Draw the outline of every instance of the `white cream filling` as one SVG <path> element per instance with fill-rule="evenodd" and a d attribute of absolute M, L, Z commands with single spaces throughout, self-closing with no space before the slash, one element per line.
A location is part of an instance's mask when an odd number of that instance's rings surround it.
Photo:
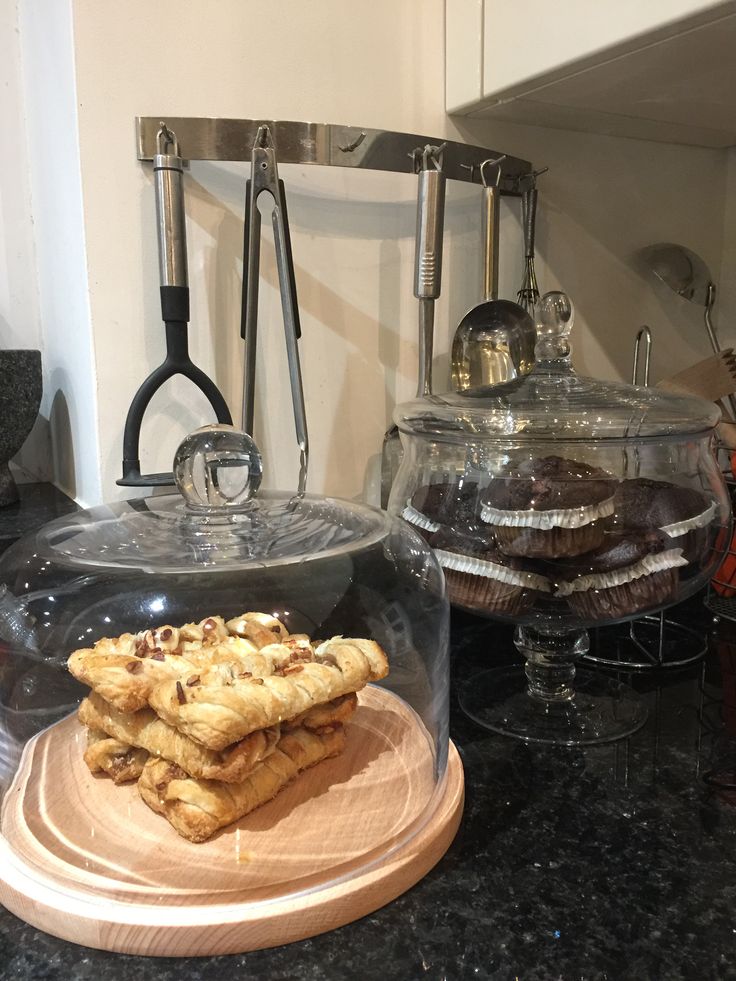
<path fill-rule="evenodd" d="M 691 530 L 704 527 L 711 523 L 716 511 L 716 503 L 712 502 L 706 510 L 700 514 L 692 518 L 660 527 L 660 530 L 672 538 L 677 537 Z"/>
<path fill-rule="evenodd" d="M 684 566 L 689 563 L 682 557 L 682 549 L 677 548 L 646 556 L 636 563 L 630 566 L 604 573 L 594 573 L 581 576 L 569 582 L 560 583 L 554 595 L 561 597 L 590 589 L 605 589 L 623 585 L 634 580 L 666 569 Z"/>
<path fill-rule="evenodd" d="M 410 523 L 422 529 L 433 533 L 439 531 L 441 527 L 440 523 L 433 522 L 420 512 L 408 503 L 401 513 L 401 517 Z"/>
<path fill-rule="evenodd" d="M 487 523 L 500 526 L 513 527 L 528 527 L 541 530 L 551 530 L 557 527 L 567 529 L 576 529 L 591 523 L 595 520 L 612 515 L 614 511 L 614 496 L 596 505 L 582 506 L 578 508 L 539 510 L 505 510 L 494 508 L 486 504 L 481 507 L 481 518 Z"/>
<path fill-rule="evenodd" d="M 519 586 L 546 592 L 552 592 L 551 582 L 544 577 L 534 573 L 514 570 L 496 563 L 465 555 L 449 552 L 435 548 L 434 553 L 441 566 L 458 572 L 485 577 L 499 581 L 505 584 Z"/>

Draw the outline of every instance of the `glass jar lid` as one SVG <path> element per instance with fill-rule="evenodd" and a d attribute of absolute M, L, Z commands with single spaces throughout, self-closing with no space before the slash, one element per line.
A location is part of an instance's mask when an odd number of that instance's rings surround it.
<path fill-rule="evenodd" d="M 303 562 L 314 556 L 323 557 L 371 544 L 385 536 L 391 519 L 376 510 L 350 502 L 301 493 L 267 492 L 256 497 L 262 477 L 262 456 L 252 439 L 245 433 L 226 425 L 211 425 L 195 431 L 182 442 L 174 459 L 174 474 L 179 493 L 98 506 L 54 522 L 39 531 L 33 547 L 52 564 L 179 574 L 207 569 L 212 571 Z"/>
<path fill-rule="evenodd" d="M 716 404 L 701 399 L 623 383 L 605 382 L 577 375 L 571 365 L 569 337 L 573 320 L 571 303 L 564 293 L 548 293 L 541 301 L 537 326 L 536 365 L 528 375 L 503 384 L 481 386 L 463 391 L 418 398 L 397 407 L 393 418 L 401 432 L 444 441 L 466 442 L 470 438 L 520 442 L 586 441 L 608 439 L 636 440 L 649 438 L 680 437 L 713 429 L 721 418 Z"/>

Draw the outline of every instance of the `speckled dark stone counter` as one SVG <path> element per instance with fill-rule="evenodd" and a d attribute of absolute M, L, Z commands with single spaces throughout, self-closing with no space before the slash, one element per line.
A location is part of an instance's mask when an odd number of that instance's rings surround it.
<path fill-rule="evenodd" d="M 75 502 L 49 483 L 18 483 L 18 489 L 20 498 L 18 502 L 5 507 L 0 507 L 0 553 L 24 534 L 35 529 L 57 517 L 77 509 Z"/>
<path fill-rule="evenodd" d="M 650 673 L 633 680 L 650 705 L 647 726 L 628 740 L 586 751 L 533 747 L 485 732 L 463 716 L 454 700 L 452 733 L 465 765 L 467 801 L 461 830 L 446 857 L 419 885 L 376 914 L 326 935 L 286 947 L 238 956 L 181 960 L 132 957 L 89 950 L 43 935 L 0 908 L 0 978 L 4 981 L 62 981 L 100 978 L 132 981 L 219 981 L 223 978 L 265 981 L 468 979 L 676 981 L 682 979 L 736 978 L 736 788 L 736 712 L 732 696 L 736 665 L 735 626 L 723 620 L 703 664 L 654 679 Z M 457 687 L 477 669 L 509 658 L 509 630 L 487 622 L 455 615 L 453 623 L 453 684 Z M 704 632 L 711 621 L 698 602 L 686 611 L 687 622 Z"/>

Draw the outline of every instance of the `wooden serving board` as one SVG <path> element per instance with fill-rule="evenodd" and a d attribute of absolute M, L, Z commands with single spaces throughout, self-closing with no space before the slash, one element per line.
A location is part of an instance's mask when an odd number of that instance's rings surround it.
<path fill-rule="evenodd" d="M 5 797 L 0 822 L 0 902 L 24 920 L 49 933 L 86 946 L 129 953 L 174 956 L 233 953 L 274 946 L 321 933 L 372 912 L 414 885 L 442 857 L 457 831 L 463 806 L 463 772 L 457 751 L 451 743 L 447 771 L 438 788 L 435 783 L 433 751 L 426 731 L 418 716 L 400 697 L 371 685 L 359 694 L 359 706 L 348 727 L 345 753 L 305 772 L 273 800 L 201 845 L 188 842 L 140 800 L 135 783 L 117 787 L 105 776 L 92 776 L 81 758 L 86 738 L 75 714 L 41 733 L 28 743 L 16 776 Z"/>

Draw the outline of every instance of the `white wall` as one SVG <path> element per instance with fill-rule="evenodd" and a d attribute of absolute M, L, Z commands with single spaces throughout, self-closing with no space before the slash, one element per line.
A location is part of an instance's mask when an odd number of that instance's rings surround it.
<path fill-rule="evenodd" d="M 561 288 L 569 292 L 576 306 L 578 328 L 573 335 L 575 365 L 579 371 L 607 378 L 630 379 L 635 336 L 640 326 L 647 323 L 653 332 L 652 382 L 711 354 L 702 319 L 702 309 L 682 299 L 641 269 L 636 255 L 643 247 L 660 242 L 678 242 L 701 255 L 718 281 L 723 245 L 728 151 L 707 149 L 460 118 L 455 118 L 459 130 L 468 140 L 487 141 L 551 169 L 539 179 L 538 257 L 537 270 L 541 290 Z M 732 304 L 724 293 L 714 314 L 725 342 L 736 342 Z"/>
<path fill-rule="evenodd" d="M 4 151 L 0 157 L 0 349 L 39 349 L 41 345 L 37 273 L 34 246 L 31 200 L 21 62 L 21 52 L 17 5 L 13 1 L 0 5 L 0 118 L 2 125 Z M 46 421 L 41 418 L 15 461 L 16 478 L 20 476 L 17 469 L 22 466 L 30 475 L 47 477 L 51 474 L 48 465 L 49 447 Z"/>
<path fill-rule="evenodd" d="M 74 155 L 58 133 L 67 152 L 71 256 L 52 255 L 47 238 L 39 250 L 43 299 L 60 275 L 56 262 L 87 292 L 94 340 L 92 364 L 82 359 L 64 383 L 88 399 L 85 417 L 97 433 L 74 432 L 75 468 L 85 459 L 100 467 L 99 498 L 126 494 L 114 484 L 120 470 L 124 416 L 137 385 L 165 354 L 160 318 L 151 167 L 135 160 L 134 116 L 203 115 L 322 120 L 469 139 L 551 166 L 540 182 L 539 277 L 543 290 L 561 286 L 570 292 L 578 309 L 576 361 L 581 370 L 606 377 L 629 377 L 634 334 L 644 321 L 653 325 L 655 377 L 708 353 L 697 310 L 660 292 L 633 270 L 632 255 L 637 248 L 661 239 L 680 240 L 718 267 L 721 252 L 726 153 L 450 118 L 445 115 L 443 0 L 375 0 L 369 5 L 323 0 L 306 4 L 273 2 L 266 18 L 256 0 L 221 0 L 217 3 L 132 0 L 123 5 L 73 0 L 74 61 L 84 228 L 80 229 Z M 284 167 L 303 326 L 302 354 L 312 448 L 310 490 L 375 499 L 378 453 L 394 400 L 413 396 L 416 383 L 416 304 L 412 295 L 415 178 L 304 167 Z M 241 348 L 238 333 L 245 165 L 194 164 L 187 176 L 193 359 L 214 378 L 240 416 Z M 274 265 L 268 246 L 263 256 L 256 436 L 268 461 L 267 484 L 293 487 L 297 465 Z M 437 389 L 448 384 L 447 352 L 456 323 L 480 294 L 480 193 L 476 187 L 451 185 L 448 193 L 446 265 L 437 317 Z M 157 398 L 143 436 L 143 469 L 167 470 L 180 436 L 210 417 L 204 402 L 183 382 Z M 518 201 L 511 201 L 503 209 L 501 293 L 515 295 L 522 269 Z M 42 19 L 67 5 L 24 0 Z M 54 202 L 40 196 L 34 202 L 38 220 L 56 214 Z M 46 28 L 67 37 L 68 24 L 46 21 Z M 69 123 L 74 108 L 65 96 L 63 118 Z M 76 250 L 86 243 L 86 270 Z M 69 72 L 69 50 L 57 71 Z"/>
<path fill-rule="evenodd" d="M 74 0 L 80 135 L 91 302 L 101 398 L 99 404 L 104 494 L 113 496 L 119 472 L 124 411 L 138 383 L 163 356 L 163 332 L 159 319 L 151 168 L 134 159 L 133 116 L 177 114 L 317 119 L 445 135 L 450 128 L 443 109 L 443 24 L 441 0 L 382 0 L 366 5 L 327 0 L 309 4 L 273 3 L 266 18 L 259 3 L 225 0 L 215 4 L 135 1 L 120 5 Z M 377 457 L 393 398 L 412 395 L 416 382 L 416 306 L 411 289 L 415 183 L 413 178 L 285 168 L 298 287 L 303 313 L 303 354 L 312 446 L 311 488 L 356 497 L 364 492 L 367 459 Z M 188 183 L 190 274 L 193 296 L 192 355 L 224 390 L 235 413 L 240 414 L 239 279 L 245 168 L 194 164 Z M 257 435 L 269 465 L 270 484 L 293 484 L 297 464 L 273 261 L 264 254 Z M 453 188 L 448 217 L 452 280 L 438 311 L 438 353 L 447 347 L 448 320 L 457 321 L 469 297 L 476 194 Z M 158 400 L 157 413 L 144 434 L 143 469 L 167 469 L 180 436 L 207 417 L 206 406 L 183 384 Z"/>
<path fill-rule="evenodd" d="M 33 223 L 38 291 L 37 314 L 44 371 L 44 389 L 40 423 L 48 432 L 51 449 L 47 459 L 55 483 L 83 503 L 94 503 L 101 497 L 93 343 L 89 311 L 82 196 L 81 192 L 74 77 L 74 55 L 70 0 L 21 0 L 18 10 L 22 52 L 21 63 Z M 32 268 L 29 248 L 27 268 Z"/>
<path fill-rule="evenodd" d="M 0 6 L 0 116 L 5 137 L 3 141 L 4 151 L 0 160 L 0 345 L 4 348 L 37 348 L 40 343 L 40 332 L 29 179 L 21 69 L 21 53 L 18 26 L 18 11 L 15 3 L 5 3 Z"/>

